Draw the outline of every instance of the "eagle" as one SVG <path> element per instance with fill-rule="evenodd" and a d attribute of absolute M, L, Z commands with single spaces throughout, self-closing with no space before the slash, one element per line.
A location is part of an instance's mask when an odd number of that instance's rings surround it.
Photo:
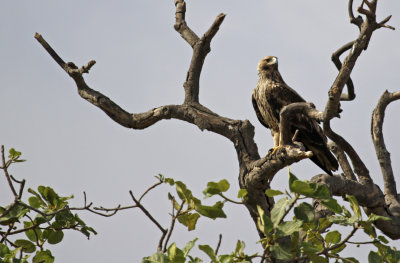
<path fill-rule="evenodd" d="M 301 102 L 306 102 L 298 93 L 286 84 L 278 70 L 278 59 L 274 56 L 267 56 L 260 61 L 258 65 L 258 70 L 259 80 L 256 87 L 253 91 L 252 96 L 252 103 L 258 119 L 263 126 L 270 129 L 274 140 L 274 149 L 284 145 L 280 145 L 280 113 L 282 108 L 292 103 Z M 338 162 L 328 148 L 327 143 L 327 139 L 317 121 L 306 115 L 298 113 L 291 121 L 291 135 L 295 136 L 295 140 L 303 144 L 307 151 L 312 151 L 313 155 L 310 159 L 323 170 L 330 175 L 338 169 Z"/>

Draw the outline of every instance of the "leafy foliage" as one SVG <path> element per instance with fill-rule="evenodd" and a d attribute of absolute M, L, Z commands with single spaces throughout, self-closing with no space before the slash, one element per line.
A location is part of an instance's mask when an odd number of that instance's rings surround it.
<path fill-rule="evenodd" d="M 72 229 L 80 232 L 89 238 L 91 234 L 96 234 L 95 230 L 87 225 L 77 214 L 73 214 L 69 206 L 68 200 L 72 199 L 73 196 L 64 197 L 57 194 L 51 187 L 45 186 L 39 186 L 37 191 L 29 188 L 28 192 L 32 195 L 28 198 L 28 202 L 23 202 L 22 197 L 25 181 L 18 181 L 10 177 L 11 187 L 15 191 L 13 182 L 20 185 L 19 195 L 15 195 L 15 199 L 11 204 L 4 206 L 0 206 L 0 234 L 1 238 L 0 247 L 0 262 L 9 263 L 13 262 L 20 263 L 28 262 L 28 258 L 32 258 L 32 262 L 50 263 L 54 262 L 54 258 L 50 250 L 44 250 L 46 243 L 53 245 L 60 243 L 63 239 L 65 230 Z M 11 164 L 26 161 L 21 159 L 21 153 L 13 148 L 9 150 L 9 159 L 2 168 L 8 177 L 7 170 Z"/>
<path fill-rule="evenodd" d="M 290 192 L 277 201 L 269 213 L 258 207 L 259 220 L 258 221 L 258 228 L 266 237 L 260 240 L 265 249 L 261 255 L 257 254 L 250 256 L 244 253 L 245 243 L 239 240 L 233 253 L 220 255 L 208 244 L 198 245 L 198 249 L 203 252 L 208 259 L 215 263 L 223 263 L 234 262 L 251 263 L 256 258 L 262 258 L 264 254 L 280 260 L 295 260 L 308 259 L 316 263 L 326 263 L 331 258 L 341 262 L 360 262 L 354 258 L 343 258 L 340 254 L 347 246 L 348 241 L 352 238 L 355 232 L 362 229 L 372 240 L 371 242 L 378 248 L 377 252 L 370 251 L 369 262 L 399 262 L 400 253 L 386 244 L 388 243 L 385 237 L 377 235 L 373 222 L 377 220 L 389 220 L 381 216 L 371 215 L 364 221 L 357 199 L 352 196 L 345 196 L 350 203 L 351 211 L 339 205 L 336 199 L 332 198 L 327 187 L 305 181 L 301 181 L 293 174 L 289 172 L 289 186 Z M 184 183 L 168 178 L 161 178 L 163 182 L 176 186 L 176 192 L 183 205 L 178 204 L 170 193 L 168 198 L 172 201 L 180 222 L 190 230 L 195 228 L 197 220 L 201 217 L 215 218 L 206 213 L 200 213 L 202 207 L 200 200 L 194 197 L 192 193 Z M 187 262 L 191 263 L 204 262 L 202 259 L 188 255 L 198 239 L 188 242 L 184 249 L 178 248 L 174 242 L 169 246 L 165 253 L 159 252 L 149 257 L 144 258 L 142 262 L 147 263 L 175 262 L 182 263 Z M 206 198 L 216 195 L 222 196 L 224 202 L 229 201 L 223 194 L 229 190 L 229 184 L 225 179 L 218 182 L 209 182 L 203 192 Z M 301 201 L 307 199 L 316 199 L 333 213 L 325 218 L 316 219 L 313 208 L 309 203 Z M 330 230 L 336 225 L 352 227 L 350 235 L 344 236 L 337 230 Z M 284 194 L 281 190 L 268 189 L 266 195 L 273 198 Z M 240 191 L 238 196 L 246 199 L 247 191 Z M 210 207 L 217 207 L 218 202 Z M 222 207 L 219 213 L 223 214 Z M 187 209 L 182 209 L 185 204 Z"/>

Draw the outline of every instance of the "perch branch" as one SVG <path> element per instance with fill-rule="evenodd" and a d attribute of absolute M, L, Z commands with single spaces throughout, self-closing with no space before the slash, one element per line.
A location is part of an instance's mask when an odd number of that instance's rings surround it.
<path fill-rule="evenodd" d="M 388 104 L 396 100 L 400 99 L 400 92 L 389 93 L 387 90 L 381 96 L 377 105 L 373 112 L 372 116 L 371 125 L 371 131 L 372 139 L 374 144 L 377 157 L 381 168 L 382 174 L 384 181 L 384 191 L 385 195 L 397 196 L 396 183 L 394 177 L 391 161 L 390 154 L 385 145 L 383 133 L 383 124 L 385 115 L 385 111 Z"/>

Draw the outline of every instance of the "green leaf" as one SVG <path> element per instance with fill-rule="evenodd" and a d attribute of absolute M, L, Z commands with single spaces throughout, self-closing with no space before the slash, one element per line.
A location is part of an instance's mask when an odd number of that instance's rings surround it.
<path fill-rule="evenodd" d="M 40 241 L 42 236 L 42 232 L 37 226 L 36 228 L 25 231 L 25 235 L 32 241 L 35 242 L 39 239 Z M 24 228 L 28 228 L 33 226 L 33 223 L 28 221 L 25 221 L 24 224 Z"/>
<path fill-rule="evenodd" d="M 360 262 L 356 259 L 352 257 L 347 257 L 349 258 L 344 258 L 350 261 L 355 263 L 359 263 Z"/>
<path fill-rule="evenodd" d="M 331 198 L 331 195 L 329 190 L 327 186 L 323 185 L 320 185 L 316 184 L 316 189 L 313 197 L 319 199 L 326 199 Z"/>
<path fill-rule="evenodd" d="M 198 219 L 201 216 L 197 213 L 188 213 L 178 216 L 178 221 L 184 225 L 188 227 L 188 231 L 194 230 Z"/>
<path fill-rule="evenodd" d="M 189 189 L 187 189 L 186 185 L 182 182 L 181 181 L 177 181 L 176 183 L 175 181 L 176 186 L 176 190 L 179 197 L 182 201 L 185 201 L 189 203 L 192 198 L 193 198 L 192 193 Z"/>
<path fill-rule="evenodd" d="M 329 217 L 325 217 L 323 218 L 319 218 L 318 223 L 318 227 L 317 231 L 319 231 L 321 233 L 326 229 L 332 225 L 332 222 L 331 222 Z"/>
<path fill-rule="evenodd" d="M 10 253 L 10 251 L 7 246 L 1 243 L 0 244 L 0 258 L 6 257 L 4 256 Z"/>
<path fill-rule="evenodd" d="M 342 216 L 332 215 L 334 216 L 328 216 L 329 221 L 335 224 L 337 224 L 345 226 L 353 225 L 353 222 L 350 222 L 350 219 L 346 217 Z"/>
<path fill-rule="evenodd" d="M 42 192 L 38 191 L 42 194 L 42 197 L 51 205 L 50 209 L 56 209 L 58 205 L 58 201 L 59 197 L 51 187 L 45 187 Z"/>
<path fill-rule="evenodd" d="M 236 245 L 235 252 L 234 252 L 236 256 L 240 256 L 243 252 L 245 248 L 245 242 L 238 240 Z"/>
<path fill-rule="evenodd" d="M 378 220 L 388 221 L 392 220 L 391 218 L 383 216 L 376 215 L 374 214 L 370 214 L 367 220 L 367 221 L 374 222 Z"/>
<path fill-rule="evenodd" d="M 379 240 L 385 244 L 388 244 L 390 242 L 383 236 L 378 236 L 378 240 Z"/>
<path fill-rule="evenodd" d="M 339 214 L 343 211 L 341 206 L 338 203 L 336 199 L 332 198 L 327 198 L 329 199 L 320 199 L 321 203 L 326 207 L 335 213 Z"/>
<path fill-rule="evenodd" d="M 21 155 L 22 153 L 18 151 L 17 151 L 13 148 L 12 147 L 9 151 L 9 156 L 7 156 L 11 159 L 18 159 Z"/>
<path fill-rule="evenodd" d="M 309 254 L 310 253 L 316 253 L 320 251 L 320 248 L 314 244 L 313 244 L 309 242 L 302 242 L 301 244 L 301 248 L 302 252 Z"/>
<path fill-rule="evenodd" d="M 377 253 L 373 251 L 370 251 L 369 255 L 368 256 L 368 262 L 371 263 L 379 263 L 383 262 L 383 260 L 381 256 Z"/>
<path fill-rule="evenodd" d="M 218 261 L 221 263 L 229 263 L 234 262 L 234 256 L 230 255 L 222 255 L 218 256 Z"/>
<path fill-rule="evenodd" d="M 285 260 L 292 259 L 292 255 L 291 254 L 290 249 L 281 244 L 277 243 L 275 243 L 270 249 L 273 256 L 273 257 L 281 260 Z"/>
<path fill-rule="evenodd" d="M 273 224 L 274 227 L 277 227 L 284 215 L 286 211 L 286 206 L 290 205 L 291 203 L 295 201 L 295 199 L 293 198 L 289 200 L 287 197 L 285 197 L 281 199 L 276 203 L 271 211 L 271 220 Z"/>
<path fill-rule="evenodd" d="M 307 254 L 311 261 L 310 263 L 328 263 L 328 260 L 325 258 L 324 257 L 313 254 Z"/>
<path fill-rule="evenodd" d="M 203 262 L 200 258 L 196 257 L 197 258 L 191 258 L 193 257 L 189 256 L 190 261 L 187 263 L 202 263 Z"/>
<path fill-rule="evenodd" d="M 49 244 L 56 244 L 62 241 L 64 234 L 62 230 L 45 229 L 44 232 L 44 236 L 46 236 Z"/>
<path fill-rule="evenodd" d="M 350 195 L 346 195 L 346 198 L 349 200 L 350 204 L 350 205 L 356 216 L 358 220 L 361 220 L 362 216 L 361 214 L 361 210 L 357 200 L 354 196 Z"/>
<path fill-rule="evenodd" d="M 177 203 L 174 196 L 172 196 L 169 192 L 168 195 L 168 199 L 171 200 L 172 203 L 176 211 L 177 209 L 177 211 L 181 210 L 181 205 Z"/>
<path fill-rule="evenodd" d="M 335 231 L 332 231 L 326 234 L 325 239 L 326 242 L 331 244 L 335 244 L 339 243 L 341 239 L 341 235 L 338 231 L 334 230 Z"/>
<path fill-rule="evenodd" d="M 289 187 L 290 191 L 295 193 L 309 197 L 320 199 L 324 199 L 332 197 L 330 195 L 329 189 L 324 185 L 319 185 L 315 183 L 311 183 L 306 181 L 300 181 L 296 176 L 289 172 Z"/>
<path fill-rule="evenodd" d="M 36 246 L 31 241 L 23 239 L 19 239 L 14 242 L 14 244 L 18 247 L 22 247 L 23 251 L 23 252 L 28 253 L 32 253 L 36 250 Z"/>
<path fill-rule="evenodd" d="M 299 220 L 295 220 L 293 221 L 289 221 L 283 222 L 278 225 L 276 229 L 276 236 L 279 237 L 289 236 L 290 235 L 301 230 L 302 229 L 303 221 Z"/>
<path fill-rule="evenodd" d="M 246 197 L 248 193 L 247 190 L 248 189 L 239 189 L 238 194 L 237 198 L 238 196 L 238 198 L 242 198 Z"/>
<path fill-rule="evenodd" d="M 261 231 L 266 235 L 272 231 L 273 227 L 273 225 L 271 219 L 265 214 L 263 209 L 259 206 L 257 206 L 258 212 L 260 216 L 259 219 L 258 226 L 260 230 Z"/>
<path fill-rule="evenodd" d="M 24 215 L 30 211 L 30 209 L 26 208 L 23 206 L 19 204 L 13 206 L 12 207 L 8 212 L 7 214 L 2 217 L 0 217 L 0 224 L 3 225 L 7 225 L 14 222 L 18 222 Z M 7 209 L 11 206 L 8 206 L 4 208 Z"/>
<path fill-rule="evenodd" d="M 312 222 L 315 220 L 315 216 L 313 207 L 309 204 L 304 202 L 298 206 L 294 208 L 294 213 L 297 219 L 303 220 L 305 222 Z"/>
<path fill-rule="evenodd" d="M 226 218 L 226 215 L 222 209 L 224 204 L 223 202 L 218 201 L 215 205 L 211 206 L 206 206 L 200 205 L 195 208 L 196 211 L 202 215 L 208 217 L 212 219 L 221 218 Z"/>
<path fill-rule="evenodd" d="M 31 196 L 28 200 L 29 203 L 31 207 L 38 209 L 36 208 L 40 208 L 41 203 L 38 199 L 37 197 L 33 196 Z"/>
<path fill-rule="evenodd" d="M 174 179 L 170 178 L 166 178 L 165 177 L 164 182 L 167 183 L 172 186 L 172 185 L 176 184 L 175 183 Z"/>
<path fill-rule="evenodd" d="M 217 260 L 214 250 L 208 245 L 199 245 L 199 249 L 206 253 L 210 258 L 211 260 L 216 261 L 217 261 Z"/>
<path fill-rule="evenodd" d="M 272 197 L 283 194 L 284 193 L 278 190 L 271 189 L 267 189 L 265 193 L 268 197 Z"/>
<path fill-rule="evenodd" d="M 209 182 L 207 183 L 207 187 L 203 192 L 205 196 L 210 196 L 215 195 L 220 193 L 225 192 L 229 189 L 230 185 L 228 181 L 225 179 L 222 180 L 218 182 Z"/>
<path fill-rule="evenodd" d="M 290 172 L 290 169 L 289 172 L 289 187 L 290 191 L 292 191 L 293 193 L 292 186 L 295 181 L 298 181 L 298 179 L 295 175 Z"/>
<path fill-rule="evenodd" d="M 377 236 L 375 228 L 372 222 L 365 221 L 362 221 L 358 223 L 363 227 L 364 232 L 372 238 L 376 238 Z"/>
<path fill-rule="evenodd" d="M 146 257 L 142 259 L 142 263 L 174 263 L 169 260 L 168 256 L 160 252 L 158 252 L 149 257 Z"/>
<path fill-rule="evenodd" d="M 181 249 L 177 248 L 175 243 L 172 243 L 169 247 L 167 251 L 168 255 L 168 257 L 172 262 L 177 263 L 184 263 L 185 261 L 185 259 L 183 251 Z"/>
<path fill-rule="evenodd" d="M 292 192 L 300 194 L 305 196 L 312 197 L 314 196 L 316 188 L 311 186 L 315 186 L 315 184 L 298 180 L 296 180 L 291 184 L 290 189 Z"/>
<path fill-rule="evenodd" d="M 191 249 L 194 247 L 195 243 L 198 239 L 199 238 L 195 238 L 194 240 L 187 242 L 187 243 L 183 249 L 185 259 L 187 257 Z"/>
<path fill-rule="evenodd" d="M 335 254 L 336 254 L 340 252 L 345 248 L 348 246 L 346 244 L 342 244 L 342 245 L 330 251 Z"/>

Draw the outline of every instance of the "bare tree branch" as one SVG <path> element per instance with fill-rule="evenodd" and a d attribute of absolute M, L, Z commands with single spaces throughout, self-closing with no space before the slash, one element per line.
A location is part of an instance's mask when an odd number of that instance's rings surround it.
<path fill-rule="evenodd" d="M 331 59 L 335 65 L 338 70 L 340 71 L 342 67 L 342 64 L 340 60 L 340 57 L 343 53 L 352 48 L 354 41 L 351 41 L 340 48 L 335 52 L 332 54 Z M 347 94 L 342 93 L 340 99 L 342 101 L 349 101 L 353 100 L 356 96 L 354 92 L 354 85 L 352 80 L 349 76 L 348 82 L 347 80 L 346 84 L 348 92 Z"/>
<path fill-rule="evenodd" d="M 394 203 L 389 207 L 387 204 L 386 198 L 379 187 L 374 184 L 365 184 L 351 180 L 348 180 L 342 177 L 325 175 L 318 175 L 313 177 L 310 181 L 316 183 L 326 185 L 334 196 L 344 196 L 350 193 L 355 196 L 360 205 L 364 208 L 365 213 L 368 215 L 373 214 L 387 217 L 393 219 L 390 221 L 385 221 L 379 220 L 374 223 L 378 229 L 379 229 L 388 236 L 393 239 L 400 239 L 400 207 L 398 203 Z"/>
<path fill-rule="evenodd" d="M 351 73 L 359 56 L 363 50 L 366 50 L 373 32 L 380 27 L 376 20 L 376 14 L 375 16 L 377 0 L 373 0 L 370 2 L 363 0 L 361 5 L 357 11 L 366 16 L 366 20 L 361 23 L 359 35 L 352 45 L 348 55 L 344 60 L 338 75 L 329 92 L 329 99 L 325 108 L 324 115 L 323 129 L 326 135 L 347 153 L 351 160 L 353 165 L 354 171 L 362 182 L 368 183 L 372 181 L 369 175 L 369 172 L 357 153 L 347 141 L 332 130 L 330 126 L 330 120 L 336 116 L 337 116 L 340 108 L 340 100 L 342 96 L 342 92 L 344 85 L 348 82 Z M 350 9 L 353 1 L 349 0 L 349 14 L 351 18 L 355 18 Z M 367 4 L 368 9 L 364 9 L 364 4 Z"/>
<path fill-rule="evenodd" d="M 329 149 L 334 153 L 344 173 L 344 174 L 348 180 L 352 180 L 357 181 L 357 179 L 354 174 L 349 163 L 347 158 L 343 150 L 333 142 L 331 140 L 328 144 Z"/>
<path fill-rule="evenodd" d="M 361 31 L 361 26 L 363 22 L 363 20 L 361 16 L 357 16 L 357 18 L 354 17 L 353 8 L 353 0 L 349 0 L 348 5 L 348 11 L 350 19 L 350 22 L 356 25 Z"/>
<path fill-rule="evenodd" d="M 134 196 L 132 192 L 133 191 L 129 191 L 133 201 L 134 201 L 138 208 L 140 208 L 147 217 L 159 228 L 162 233 L 158 246 L 158 251 L 162 251 L 162 244 L 165 237 L 168 231 L 161 226 L 160 224 L 149 212 Z"/>
<path fill-rule="evenodd" d="M 184 0 L 175 0 L 176 12 L 176 22 L 174 27 L 176 31 L 180 33 L 182 37 L 193 49 L 193 53 L 192 58 L 185 83 L 184 82 L 185 96 L 185 103 L 199 103 L 199 84 L 200 76 L 202 68 L 205 58 L 210 51 L 210 44 L 212 39 L 218 31 L 220 26 L 225 18 L 225 14 L 219 14 L 214 22 L 209 29 L 200 39 L 187 25 L 185 20 L 186 4 Z"/>
<path fill-rule="evenodd" d="M 396 100 L 400 99 L 400 92 L 389 93 L 387 90 L 381 96 L 377 105 L 373 112 L 372 116 L 371 125 L 371 131 L 372 139 L 374 144 L 377 157 L 381 168 L 382 174 L 384 181 L 384 191 L 385 195 L 390 195 L 396 198 L 397 194 L 396 183 L 394 177 L 391 161 L 390 154 L 385 145 L 383 134 L 383 124 L 385 115 L 385 111 L 388 104 Z"/>

